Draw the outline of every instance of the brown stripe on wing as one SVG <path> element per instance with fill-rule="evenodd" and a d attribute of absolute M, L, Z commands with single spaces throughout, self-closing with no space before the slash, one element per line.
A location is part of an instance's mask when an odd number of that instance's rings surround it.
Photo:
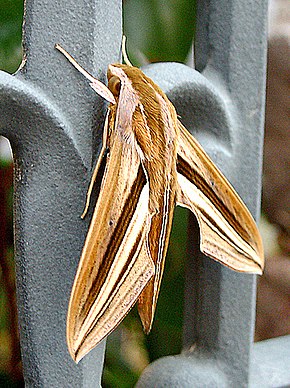
<path fill-rule="evenodd" d="M 188 163 L 179 156 L 178 155 L 178 160 L 177 169 L 180 174 L 187 178 L 189 182 L 196 186 L 204 195 L 207 198 L 211 201 L 213 205 L 223 216 L 227 221 L 240 235 L 244 239 L 248 239 L 249 237 L 247 230 L 245 230 L 233 213 L 227 208 L 221 198 L 217 196 L 217 194 L 213 187 L 216 185 L 214 181 L 210 187 L 207 182 L 203 177 L 197 170 L 193 170 Z M 201 212 L 210 219 L 210 222 L 214 227 L 222 232 L 218 224 L 216 224 L 213 218 L 210 218 L 210 215 L 205 213 L 200 209 Z"/>
<path fill-rule="evenodd" d="M 150 257 L 143 248 L 145 237 L 148 232 L 149 218 L 148 210 L 149 196 L 149 189 L 140 162 L 140 158 L 135 148 L 123 141 L 120 136 L 113 131 L 108 145 L 110 149 L 98 199 L 84 246 L 72 291 L 69 307 L 67 323 L 67 337 L 69 349 L 74 359 L 79 359 L 93 347 L 121 321 L 130 309 L 154 272 L 154 266 Z M 119 318 L 114 317 L 108 307 L 112 302 L 112 294 L 120 305 Z M 132 287 L 136 290 L 134 296 L 126 294 L 126 289 L 130 290 Z M 106 330 L 99 322 L 106 321 Z M 132 273 L 137 274 L 134 280 Z M 139 269 L 143 265 L 143 272 Z"/>
<path fill-rule="evenodd" d="M 179 122 L 180 134 L 177 169 L 180 189 L 178 193 L 178 204 L 189 208 L 197 217 L 201 231 L 201 250 L 209 256 L 238 271 L 260 273 L 264 263 L 262 242 L 256 225 L 250 213 L 228 181 L 212 162 L 198 143 L 186 129 Z"/>
<path fill-rule="evenodd" d="M 122 209 L 122 212 L 113 230 L 113 232 L 110 236 L 110 240 L 107 245 L 107 249 L 104 254 L 105 260 L 102 261 L 99 268 L 98 275 L 92 283 L 88 293 L 90 295 L 98 295 L 100 289 L 104 284 L 109 273 L 109 270 L 114 260 L 122 242 L 125 234 L 132 219 L 133 214 L 136 210 L 136 207 L 140 197 L 141 192 L 146 183 L 146 179 L 142 168 L 140 165 L 137 177 L 131 186 L 131 196 L 128 196 L 124 202 Z M 140 233 L 128 256 L 127 261 L 129 263 L 142 237 L 142 233 Z M 80 313 L 85 318 L 93 303 L 94 303 L 94 299 L 92 297 L 91 303 L 86 303 Z M 119 276 L 121 278 L 126 269 L 127 262 Z"/>
<path fill-rule="evenodd" d="M 80 338 L 78 345 L 75 349 L 75 359 L 77 362 L 95 346 L 99 342 L 106 336 L 112 332 L 128 313 L 135 303 L 138 296 L 142 291 L 154 273 L 154 265 L 148 254 L 145 239 L 145 234 L 140 234 L 136 240 L 136 244 L 131 248 L 131 261 L 127 260 L 126 265 L 122 274 L 118 279 L 116 287 L 104 298 L 101 297 L 99 301 L 96 301 L 96 305 L 100 304 L 102 307 L 89 323 Z M 117 261 L 122 255 L 122 252 L 116 257 Z"/>

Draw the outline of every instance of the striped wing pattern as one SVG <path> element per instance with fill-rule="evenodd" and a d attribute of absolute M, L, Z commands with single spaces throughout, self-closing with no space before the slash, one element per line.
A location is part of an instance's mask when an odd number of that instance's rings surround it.
<path fill-rule="evenodd" d="M 151 328 L 164 267 L 175 205 L 183 206 L 192 211 L 197 218 L 200 228 L 200 248 L 203 253 L 234 270 L 261 274 L 263 267 L 263 249 L 260 236 L 252 216 L 227 180 L 211 161 L 198 143 L 177 119 L 175 109 L 161 90 L 138 69 L 124 65 L 110 65 L 108 76 L 109 80 L 117 77 L 121 86 L 117 93 L 105 91 L 111 100 L 110 111 L 106 121 L 104 143 L 101 154 L 106 163 L 100 190 L 81 257 L 70 299 L 67 323 L 67 337 L 69 350 L 73 359 L 77 362 L 114 329 L 138 300 L 138 310 L 145 332 L 149 332 Z M 98 93 L 98 84 L 94 83 L 94 88 Z M 93 182 L 97 174 L 97 168 L 93 176 Z M 100 95 L 104 94 L 103 86 Z"/>

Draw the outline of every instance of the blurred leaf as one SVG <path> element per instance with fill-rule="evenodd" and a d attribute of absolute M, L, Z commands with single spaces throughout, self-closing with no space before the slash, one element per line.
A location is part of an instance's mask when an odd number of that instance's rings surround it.
<path fill-rule="evenodd" d="M 129 388 L 134 386 L 138 379 L 140 373 L 136 373 L 132 367 L 128 362 L 124 354 L 122 342 L 127 339 L 123 339 L 125 328 L 124 324 L 123 327 L 119 326 L 107 339 L 107 346 L 104 369 L 103 374 L 103 380 L 102 387 L 107 388 Z"/>
<path fill-rule="evenodd" d="M 188 215 L 188 211 L 180 207 L 176 207 L 174 215 L 174 219 L 169 248 L 166 260 L 165 270 L 161 286 L 160 295 L 158 299 L 157 308 L 152 330 L 148 336 L 146 341 L 149 353 L 150 361 L 167 355 L 180 353 L 182 346 L 183 312 L 184 294 L 184 277 L 186 257 L 187 231 Z"/>
<path fill-rule="evenodd" d="M 146 62 L 173 61 L 180 62 L 185 62 L 192 43 L 195 25 L 195 2 L 188 0 L 127 0 L 124 5 L 124 32 L 127 37 L 129 54 L 132 61 L 135 65 L 142 65 Z"/>
<path fill-rule="evenodd" d="M 17 69 L 21 61 L 21 44 L 22 30 L 23 8 L 23 0 L 0 0 L 0 69 L 10 72 L 15 72 Z"/>

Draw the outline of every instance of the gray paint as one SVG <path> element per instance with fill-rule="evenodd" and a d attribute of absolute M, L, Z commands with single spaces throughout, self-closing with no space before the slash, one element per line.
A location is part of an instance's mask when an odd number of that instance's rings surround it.
<path fill-rule="evenodd" d="M 94 387 L 99 385 L 103 362 L 104 342 L 76 365 L 72 362 L 67 350 L 65 338 L 65 323 L 68 299 L 88 224 L 80 219 L 91 168 L 99 148 L 104 106 L 85 81 L 53 47 L 56 42 L 60 43 L 90 72 L 103 79 L 107 65 L 119 59 L 121 35 L 121 2 L 116 0 L 50 2 L 29 0 L 27 4 L 25 31 L 25 50 L 27 59 L 24 67 L 14 77 L 0 72 L 0 133 L 8 137 L 12 144 L 15 161 L 15 238 L 18 303 L 22 353 L 26 384 L 30 387 Z M 258 216 L 260 199 L 266 39 L 266 1 L 214 0 L 199 2 L 196 50 L 196 67 L 203 75 L 181 64 L 157 64 L 144 69 L 169 95 L 187 128 L 196 135 L 215 161 L 229 178 L 254 215 Z M 272 343 L 255 346 L 251 382 L 249 375 L 254 323 L 255 281 L 253 276 L 237 274 L 200 255 L 195 256 L 189 247 L 191 253 L 188 265 L 186 293 L 183 354 L 160 359 L 146 369 L 138 384 L 141 387 L 191 386 L 234 387 L 258 386 L 256 370 L 263 357 L 264 345 L 268 350 Z"/>
<path fill-rule="evenodd" d="M 260 388 L 258 387 L 269 388 L 276 387 L 283 388 L 290 387 L 290 370 L 289 366 L 290 356 L 290 335 L 276 338 L 270 340 L 266 340 L 255 344 L 252 357 L 251 383 L 250 388 Z"/>
<path fill-rule="evenodd" d="M 12 142 L 15 164 L 14 182 L 15 186 L 15 234 L 17 289 L 22 355 L 26 385 L 30 387 L 99 387 L 103 363 L 104 343 L 100 345 L 77 366 L 68 354 L 65 332 L 66 316 L 69 296 L 89 221 L 89 216 L 84 222 L 80 218 L 83 207 L 92 164 L 95 158 L 95 145 L 100 143 L 101 133 L 95 134 L 102 127 L 104 106 L 102 99 L 98 99 L 86 80 L 71 67 L 63 56 L 53 47 L 58 41 L 90 71 L 104 79 L 108 63 L 119 60 L 121 33 L 121 1 L 76 1 L 54 2 L 27 0 L 24 37 L 26 61 L 24 67 L 14 76 L 1 72 L 0 77 L 0 132 Z"/>

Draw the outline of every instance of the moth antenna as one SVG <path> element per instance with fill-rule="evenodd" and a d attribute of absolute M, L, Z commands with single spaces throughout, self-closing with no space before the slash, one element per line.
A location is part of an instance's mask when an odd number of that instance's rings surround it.
<path fill-rule="evenodd" d="M 128 57 L 126 50 L 126 37 L 127 36 L 123 35 L 122 40 L 122 51 L 123 59 L 126 65 L 131 66 L 133 66 Z"/>
<path fill-rule="evenodd" d="M 55 44 L 55 48 L 62 53 L 75 68 L 86 77 L 89 81 L 94 82 L 96 79 L 89 73 L 80 65 L 77 62 L 63 47 L 58 44 Z"/>
<path fill-rule="evenodd" d="M 94 77 L 88 72 L 80 65 L 77 62 L 67 51 L 58 44 L 55 44 L 55 48 L 62 53 L 73 66 L 90 81 L 90 85 L 95 91 L 98 94 L 109 102 L 113 104 L 117 103 L 116 102 L 114 96 L 107 86 L 100 81 Z"/>

